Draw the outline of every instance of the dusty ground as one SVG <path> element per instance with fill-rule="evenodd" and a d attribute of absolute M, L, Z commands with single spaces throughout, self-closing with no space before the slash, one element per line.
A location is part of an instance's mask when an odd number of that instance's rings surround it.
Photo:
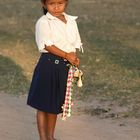
<path fill-rule="evenodd" d="M 60 139 L 61 140 L 140 140 L 140 124 L 138 120 L 134 119 L 120 120 L 104 119 L 100 119 L 96 117 L 93 117 L 79 113 L 78 113 L 75 108 L 74 112 L 75 111 L 74 115 L 65 122 L 61 121 L 60 117 L 58 120 L 56 131 L 56 137 Z M 2 94 L 1 92 L 0 97 L 0 140 L 38 140 L 38 136 L 36 127 L 35 118 L 35 110 L 31 109 L 30 107 L 26 106 L 26 96 L 18 97 L 13 96 L 6 94 Z"/>

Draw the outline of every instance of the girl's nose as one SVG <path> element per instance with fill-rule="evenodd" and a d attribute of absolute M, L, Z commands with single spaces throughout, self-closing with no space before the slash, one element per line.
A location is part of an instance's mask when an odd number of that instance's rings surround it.
<path fill-rule="evenodd" d="M 55 4 L 54 8 L 56 11 L 59 7 L 59 5 L 57 4 Z"/>

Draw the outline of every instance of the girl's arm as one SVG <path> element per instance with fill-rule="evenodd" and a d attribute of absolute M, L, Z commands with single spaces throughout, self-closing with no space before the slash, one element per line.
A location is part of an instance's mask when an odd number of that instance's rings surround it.
<path fill-rule="evenodd" d="M 80 61 L 75 52 L 72 52 L 68 53 L 64 51 L 63 51 L 55 46 L 56 45 L 48 46 L 45 45 L 45 49 L 49 52 L 53 54 L 61 57 L 68 60 L 72 65 L 79 66 Z"/>

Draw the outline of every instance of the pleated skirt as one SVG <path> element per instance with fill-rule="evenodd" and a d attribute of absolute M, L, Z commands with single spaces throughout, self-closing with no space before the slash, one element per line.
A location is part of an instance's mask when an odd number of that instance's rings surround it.
<path fill-rule="evenodd" d="M 64 104 L 66 88 L 67 79 L 69 67 L 68 66 L 68 61 L 64 61 L 62 58 L 49 53 L 42 53 L 38 62 L 35 68 L 32 79 L 28 96 L 27 100 L 27 104 L 36 109 L 42 111 L 49 113 L 57 114 L 62 113 L 62 105 Z"/>

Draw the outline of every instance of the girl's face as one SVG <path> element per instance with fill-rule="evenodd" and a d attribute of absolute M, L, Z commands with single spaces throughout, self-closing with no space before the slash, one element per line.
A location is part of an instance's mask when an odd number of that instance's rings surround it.
<path fill-rule="evenodd" d="M 51 14 L 56 17 L 58 17 L 62 15 L 62 14 L 65 10 L 67 4 L 67 0 L 46 0 L 45 3 L 43 3 L 44 8 L 46 8 L 50 14 Z"/>

